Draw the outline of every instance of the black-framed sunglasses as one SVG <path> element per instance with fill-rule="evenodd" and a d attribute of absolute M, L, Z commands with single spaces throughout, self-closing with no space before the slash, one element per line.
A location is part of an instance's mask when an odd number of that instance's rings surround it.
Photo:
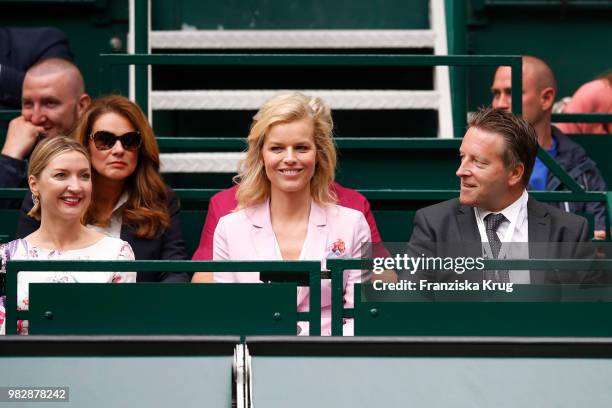
<path fill-rule="evenodd" d="M 140 133 L 137 131 L 128 132 L 122 135 L 118 136 L 109 131 L 97 131 L 90 136 L 98 150 L 108 150 L 113 148 L 117 141 L 119 141 L 125 150 L 133 151 L 138 150 L 142 143 L 142 139 Z"/>

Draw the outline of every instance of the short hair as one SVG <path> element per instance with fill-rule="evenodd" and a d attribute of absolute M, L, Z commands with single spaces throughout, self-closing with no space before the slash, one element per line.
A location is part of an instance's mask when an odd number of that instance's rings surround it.
<path fill-rule="evenodd" d="M 270 182 L 266 175 L 263 161 L 262 150 L 266 134 L 273 125 L 288 123 L 307 118 L 312 120 L 314 131 L 313 137 L 316 150 L 316 161 L 315 172 L 310 182 L 311 194 L 314 201 L 321 205 L 326 205 L 336 202 L 336 196 L 330 189 L 330 185 L 334 181 L 337 158 L 336 149 L 332 135 L 333 123 L 330 107 L 321 99 L 317 97 L 311 97 L 299 92 L 286 92 L 277 95 L 265 102 L 253 119 L 247 139 L 248 145 L 245 158 L 241 163 L 241 168 L 238 175 L 233 178 L 239 185 L 237 193 L 238 209 L 263 202 L 270 196 Z"/>
<path fill-rule="evenodd" d="M 42 172 L 54 158 L 62 154 L 74 151 L 85 155 L 91 167 L 91 162 L 89 154 L 84 146 L 71 138 L 64 136 L 44 138 L 35 147 L 30 157 L 28 169 L 28 177 L 33 176 L 39 178 Z M 41 216 L 41 209 L 40 202 L 35 200 L 33 208 L 27 213 L 31 217 L 40 220 Z"/>
<path fill-rule="evenodd" d="M 43 59 L 37 62 L 28 69 L 25 76 L 40 76 L 63 73 L 70 78 L 70 83 L 72 86 L 72 91 L 77 98 L 85 93 L 85 88 L 83 76 L 79 69 L 75 64 L 68 60 L 60 58 L 50 58 L 46 59 Z"/>
<path fill-rule="evenodd" d="M 531 55 L 524 55 L 522 58 L 523 71 L 526 68 L 532 71 L 528 74 L 531 74 L 535 82 L 538 91 L 551 86 L 557 93 L 557 82 L 552 68 L 542 59 Z"/>
<path fill-rule="evenodd" d="M 520 163 L 524 164 L 523 184 L 527 186 L 533 169 L 538 149 L 538 142 L 536 133 L 532 125 L 525 120 L 509 112 L 488 107 L 482 107 L 470 116 L 468 123 L 468 127 L 475 127 L 482 130 L 499 135 L 503 138 L 505 146 L 502 156 L 503 161 L 507 168 L 514 168 Z"/>
<path fill-rule="evenodd" d="M 128 199 L 123 211 L 123 222 L 133 228 L 135 235 L 141 238 L 151 239 L 163 233 L 170 225 L 170 217 L 167 202 L 167 190 L 159 171 L 160 162 L 158 145 L 153 131 L 145 115 L 137 105 L 125 97 L 118 95 L 109 95 L 96 98 L 82 115 L 72 135 L 77 141 L 85 146 L 89 146 L 89 139 L 94 125 L 98 118 L 107 113 L 115 113 L 127 119 L 140 134 L 142 139 L 137 166 L 133 174 L 126 179 L 125 187 L 129 194 Z M 94 201 L 85 217 L 87 224 L 104 226 L 108 220 L 101 219 L 101 212 Z M 95 195 L 96 173 L 94 167 L 94 193 Z"/>

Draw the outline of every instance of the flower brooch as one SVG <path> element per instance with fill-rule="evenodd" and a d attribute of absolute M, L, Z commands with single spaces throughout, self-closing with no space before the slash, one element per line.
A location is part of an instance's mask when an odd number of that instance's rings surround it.
<path fill-rule="evenodd" d="M 331 253 L 338 257 L 344 254 L 346 246 L 345 245 L 344 241 L 341 239 L 337 239 L 332 245 L 331 249 Z"/>

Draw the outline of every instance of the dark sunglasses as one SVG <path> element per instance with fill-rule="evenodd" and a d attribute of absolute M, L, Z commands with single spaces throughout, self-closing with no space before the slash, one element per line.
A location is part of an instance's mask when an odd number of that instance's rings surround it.
<path fill-rule="evenodd" d="M 133 151 L 138 149 L 142 143 L 142 139 L 140 134 L 138 131 L 128 132 L 120 136 L 118 136 L 111 132 L 107 131 L 97 131 L 90 136 L 98 150 L 108 150 L 113 148 L 118 140 L 125 150 Z"/>

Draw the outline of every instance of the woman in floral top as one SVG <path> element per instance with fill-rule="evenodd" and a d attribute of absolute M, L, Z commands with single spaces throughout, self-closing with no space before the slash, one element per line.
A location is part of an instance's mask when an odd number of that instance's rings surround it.
<path fill-rule="evenodd" d="M 87 152 L 84 147 L 74 140 L 64 137 L 55 137 L 41 141 L 31 155 L 28 173 L 28 182 L 35 204 L 29 215 L 41 220 L 40 228 L 23 239 L 16 240 L 0 246 L 0 255 L 2 259 L 2 267 L 0 273 L 5 273 L 6 260 L 134 260 L 134 255 L 129 244 L 119 239 L 106 236 L 83 225 L 82 219 L 91 201 L 92 186 L 90 160 Z M 18 276 L 18 310 L 27 310 L 29 302 L 29 283 L 51 282 L 68 283 L 100 283 L 135 282 L 136 272 L 75 272 L 51 271 L 49 272 L 21 272 Z M 16 331 L 21 334 L 27 334 L 27 322 L 20 322 Z M 0 306 L 1 333 L 5 331 L 3 317 L 4 313 L 2 300 Z"/>

